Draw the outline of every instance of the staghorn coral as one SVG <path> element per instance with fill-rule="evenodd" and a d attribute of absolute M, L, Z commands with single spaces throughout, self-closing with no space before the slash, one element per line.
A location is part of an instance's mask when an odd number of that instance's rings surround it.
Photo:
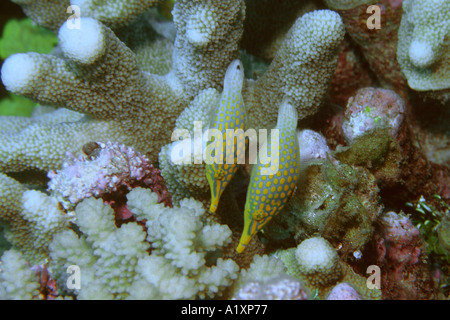
<path fill-rule="evenodd" d="M 64 212 L 56 199 L 36 190 L 29 190 L 17 181 L 0 172 L 0 185 L 3 186 L 0 204 L 0 218 L 7 227 L 6 238 L 16 249 L 21 251 L 29 262 L 33 264 L 40 264 L 45 262 L 49 258 L 48 253 L 48 246 L 55 233 L 68 228 L 70 222 L 73 221 L 73 214 Z"/>
<path fill-rule="evenodd" d="M 161 97 L 160 95 L 168 89 L 161 88 L 162 83 L 138 70 L 134 54 L 116 37 L 112 31 L 97 21 L 90 18 L 82 19 L 83 30 L 69 29 L 64 26 L 60 29 L 59 38 L 61 49 L 70 62 L 53 56 L 33 54 L 16 54 L 6 60 L 2 69 L 2 79 L 6 87 L 15 92 L 38 100 L 42 103 L 68 108 L 86 113 L 97 118 L 53 126 L 44 126 L 35 129 L 42 133 L 34 137 L 29 133 L 21 133 L 42 144 L 51 144 L 55 150 L 51 150 L 53 157 L 49 157 L 47 166 L 40 167 L 41 171 L 60 166 L 63 150 L 67 151 L 68 140 L 75 142 L 74 146 L 79 148 L 87 142 L 98 140 L 121 142 L 149 152 L 156 152 L 146 143 L 156 141 L 145 135 L 159 133 L 168 135 L 160 122 L 155 121 L 155 116 L 148 106 L 156 108 L 155 104 L 158 100 L 154 95 L 158 96 L 176 108 L 180 106 L 180 102 L 169 92 Z M 151 131 L 143 130 L 149 120 L 158 126 Z M 15 137 L 11 137 L 11 143 L 6 142 L 3 146 L 7 148 L 13 143 Z M 7 170 L 23 170 L 23 167 L 13 167 L 9 166 Z M 96 35 L 87 39 L 83 36 L 86 32 Z M 155 87 L 162 89 L 159 93 L 155 93 Z M 9 147 L 8 154 L 14 153 L 13 149 Z M 44 77 L 44 83 L 35 81 Z M 150 120 L 147 114 L 154 115 Z M 171 121 L 175 120 L 174 114 Z M 135 122 L 141 122 L 140 126 Z M 43 134 L 47 130 L 47 135 Z"/>
<path fill-rule="evenodd" d="M 56 32 L 64 22 L 69 18 L 69 14 L 73 14 L 77 16 L 82 16 L 91 17 L 101 21 L 111 28 L 116 28 L 128 23 L 151 6 L 157 3 L 160 0 L 136 0 L 130 1 L 106 0 L 100 1 L 86 0 L 11 0 L 21 6 L 26 15 L 30 17 L 35 22 L 40 25 Z M 78 14 L 73 7 L 69 11 L 69 6 L 79 6 L 80 11 Z"/>
<path fill-rule="evenodd" d="M 26 127 L 22 131 L 6 136 L 1 151 L 0 167 L 2 171 L 54 170 L 60 166 L 65 152 L 76 150 L 89 141 L 114 141 L 132 146 L 138 151 L 147 153 L 153 163 L 162 145 L 168 142 L 176 118 L 187 105 L 188 101 L 203 89 L 212 88 L 220 89 L 225 70 L 232 58 L 238 55 L 238 42 L 242 32 L 242 22 L 244 18 L 243 3 L 238 2 L 178 1 L 174 8 L 174 21 L 177 32 L 174 45 L 172 70 L 163 76 L 145 73 L 136 63 L 136 57 L 105 24 L 91 18 L 81 18 L 82 30 L 66 28 L 68 21 L 60 28 L 58 34 L 60 43 L 57 55 L 17 54 L 7 59 L 2 69 L 2 80 L 9 90 L 33 99 L 43 104 L 64 107 L 89 115 L 79 121 L 49 125 L 44 124 Z M 343 35 L 343 27 L 339 16 L 328 10 L 321 10 L 305 15 L 293 26 L 278 55 L 261 81 L 254 83 L 244 96 L 255 123 L 267 119 L 258 126 L 275 124 L 277 99 L 298 87 L 301 91 L 291 92 L 298 109 L 301 100 L 307 111 L 300 109 L 300 116 L 305 117 L 314 113 L 325 93 L 326 86 L 336 63 L 336 51 Z M 318 86 L 297 86 L 307 77 L 312 82 L 313 77 Z M 311 48 L 307 55 L 296 52 L 303 47 Z M 28 140 L 26 150 L 16 141 Z M 262 118 L 258 110 L 271 116 Z M 311 33 L 311 38 L 305 36 L 304 31 Z M 275 79 L 283 79 L 286 74 L 286 80 L 282 83 Z M 40 145 L 39 150 L 33 149 L 32 145 Z M 121 28 L 119 34 L 130 30 Z M 316 65 L 309 62 L 321 60 Z M 298 47 L 299 41 L 306 46 Z M 272 83 L 280 83 L 274 88 Z"/>
<path fill-rule="evenodd" d="M 54 132 L 34 138 L 41 144 L 52 144 L 57 149 L 51 151 L 53 157 L 40 157 L 50 162 L 47 166 L 38 169 L 45 170 L 57 167 L 61 162 L 61 155 L 68 151 L 67 140 L 77 141 L 72 150 L 90 141 L 100 140 L 121 142 L 148 153 L 153 162 L 163 143 L 167 143 L 176 118 L 186 106 L 186 99 L 196 95 L 202 87 L 219 87 L 224 70 L 220 72 L 217 70 L 229 63 L 233 48 L 237 49 L 236 45 L 239 34 L 234 38 L 228 37 L 227 24 L 220 24 L 214 31 L 214 37 L 209 38 L 205 35 L 204 43 L 189 44 L 189 35 L 213 30 L 202 30 L 202 25 L 195 25 L 194 20 L 190 24 L 174 23 L 178 30 L 174 48 L 173 69 L 164 78 L 141 71 L 136 64 L 136 56 L 115 35 L 110 29 L 98 21 L 91 18 L 81 18 L 82 30 L 66 28 L 67 21 L 59 30 L 60 48 L 65 58 L 32 54 L 13 55 L 5 63 L 2 69 L 2 79 L 8 89 L 44 103 L 61 107 L 67 107 L 90 115 L 89 121 L 66 124 L 65 128 L 56 127 L 40 128 L 40 132 L 47 130 Z M 177 6 L 185 6 L 176 10 L 175 19 L 188 19 L 187 14 L 195 16 L 195 10 L 203 3 L 197 2 L 177 2 Z M 194 45 L 207 46 L 204 59 L 200 63 L 196 62 L 198 56 Z M 231 13 L 220 8 L 210 8 L 212 12 L 227 14 Z M 222 40 L 226 33 L 231 46 L 223 46 Z M 199 74 L 206 74 L 200 81 L 193 81 Z M 8 165 L 8 170 L 23 170 L 23 167 L 15 168 Z M 213 42 L 218 42 L 222 45 L 211 48 Z M 37 85 L 35 78 L 46 79 Z M 157 110 L 166 110 L 166 114 L 160 114 Z M 13 154 L 15 150 L 9 149 L 8 153 Z M 244 19 L 233 16 L 234 20 Z M 94 133 L 93 126 L 99 130 Z"/>
<path fill-rule="evenodd" d="M 0 273 L 0 300 L 29 300 L 38 298 L 39 294 L 39 278 L 36 274 L 30 267 L 19 251 L 12 249 L 5 252 L 1 257 L 0 264 L 1 268 Z"/>
<path fill-rule="evenodd" d="M 403 0 L 403 15 L 399 32 L 399 40 L 397 52 L 398 60 L 400 66 L 408 81 L 409 86 L 414 90 L 423 91 L 435 91 L 433 94 L 442 96 L 443 101 L 447 100 L 449 96 L 450 80 L 449 58 L 450 48 L 450 4 L 446 0 L 432 1 L 428 1 Z"/>
<path fill-rule="evenodd" d="M 293 105 L 297 107 L 299 119 L 315 114 L 318 110 L 331 80 L 337 61 L 337 52 L 339 45 L 343 39 L 345 30 L 340 16 L 331 10 L 317 10 L 301 16 L 290 29 L 268 69 L 258 80 L 249 83 L 247 90 L 244 94 L 249 120 L 249 126 L 255 128 L 266 128 L 275 125 L 277 114 L 275 106 L 279 105 L 284 96 L 288 95 L 292 100 Z"/>
<path fill-rule="evenodd" d="M 165 208 L 163 204 L 158 204 L 158 196 L 147 189 L 135 188 L 127 196 L 129 210 L 146 226 L 143 228 L 141 223 L 133 222 L 123 224 L 118 229 L 114 223 L 114 211 L 101 201 L 91 198 L 83 200 L 76 208 L 77 224 L 82 234 L 78 236 L 75 232 L 67 230 L 56 235 L 51 245 L 51 252 L 53 267 L 57 274 L 62 273 L 68 265 L 75 264 L 81 267 L 83 281 L 81 289 L 76 292 L 78 299 L 124 299 L 191 299 L 197 297 L 212 297 L 220 295 L 236 276 L 238 266 L 231 260 L 219 258 L 221 247 L 229 241 L 230 232 L 228 227 L 216 224 L 202 223 L 202 217 L 205 211 L 200 203 L 192 199 L 183 199 L 179 207 Z"/>
<path fill-rule="evenodd" d="M 25 14 L 29 17 L 37 24 L 50 30 L 57 31 L 60 26 L 68 19 L 67 9 L 70 5 L 70 0 L 40 0 L 36 1 L 30 0 L 13 0 L 13 2 L 21 6 Z"/>
<path fill-rule="evenodd" d="M 245 15 L 245 5 L 243 0 L 234 1 L 230 0 L 222 1 L 177 1 L 172 12 L 174 17 L 174 22 L 178 32 L 174 47 L 173 72 L 183 85 L 185 98 L 195 97 L 200 90 L 210 88 L 220 89 L 227 68 L 231 61 L 238 57 L 238 43 L 242 35 Z"/>

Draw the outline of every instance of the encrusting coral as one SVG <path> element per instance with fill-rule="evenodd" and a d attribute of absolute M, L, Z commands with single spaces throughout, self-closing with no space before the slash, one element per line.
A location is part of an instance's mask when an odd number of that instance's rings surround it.
<path fill-rule="evenodd" d="M 275 253 L 283 262 L 287 269 L 287 273 L 302 282 L 308 290 L 317 289 L 319 297 L 324 298 L 330 293 L 332 293 L 338 283 L 348 283 L 358 294 L 365 299 L 381 299 L 381 291 L 376 288 L 370 289 L 366 284 L 366 279 L 354 272 L 350 266 L 340 260 L 336 250 L 331 246 L 329 242 L 320 237 L 315 237 L 304 240 L 297 247 Z"/>
<path fill-rule="evenodd" d="M 401 213 L 391 212 L 384 213 L 380 220 L 381 224 L 380 232 L 376 234 L 376 248 L 378 256 L 377 263 L 382 269 L 387 271 L 382 273 L 381 284 L 383 296 L 388 299 L 429 299 L 433 298 L 433 280 L 431 274 L 425 272 L 426 266 L 424 248 L 423 242 L 420 236 L 420 232 L 412 223 L 409 217 Z"/>
<path fill-rule="evenodd" d="M 385 201 L 392 205 L 396 202 L 407 201 L 422 194 L 428 197 L 438 194 L 447 199 L 450 195 L 447 187 L 450 180 L 448 167 L 430 161 L 422 148 L 420 148 L 412 127 L 414 123 L 408 116 L 408 108 L 405 100 L 392 90 L 379 88 L 361 88 L 349 100 L 346 108 L 342 114 L 336 115 L 330 123 L 331 130 L 326 134 L 335 141 L 337 140 L 348 146 L 344 147 L 338 143 L 334 155 L 339 161 L 352 165 L 362 166 L 369 170 L 375 177 Z"/>
<path fill-rule="evenodd" d="M 275 241 L 285 241 L 293 238 L 297 242 L 305 239 L 314 234 L 318 234 L 330 241 L 335 245 L 341 245 L 343 253 L 350 254 L 362 249 L 372 237 L 374 229 L 373 224 L 382 212 L 383 207 L 380 201 L 375 180 L 372 174 L 363 168 L 359 167 L 355 168 L 344 163 L 340 163 L 334 159 L 319 159 L 305 168 L 298 181 L 296 194 L 279 215 L 274 218 L 272 223 L 268 225 L 264 232 L 266 237 Z"/>
<path fill-rule="evenodd" d="M 430 78 L 440 73 L 426 71 L 446 62 L 448 22 L 423 21 L 438 9 L 426 0 L 427 13 L 411 22 L 417 1 L 403 0 L 403 20 L 401 1 L 380 0 L 382 29 L 368 29 L 368 7 L 376 1 L 362 0 L 293 1 L 279 0 L 181 0 L 164 2 L 153 0 L 56 0 L 46 1 L 14 0 L 35 23 L 57 33 L 58 44 L 50 54 L 18 53 L 6 58 L 1 71 L 2 82 L 9 91 L 38 103 L 30 117 L 0 117 L 0 203 L 1 235 L 11 243 L 1 247 L 0 296 L 6 299 L 220 299 L 330 299 L 429 298 L 435 295 L 426 253 L 422 249 L 423 237 L 400 211 L 407 201 L 414 203 L 417 196 L 435 194 L 443 201 L 450 199 L 448 185 L 450 170 L 444 162 L 437 164 L 427 157 L 414 137 L 411 88 L 415 90 L 402 58 L 417 64 Z M 230 147 L 223 138 L 229 129 L 243 129 L 232 137 L 235 150 L 223 153 L 224 158 L 234 158 L 228 168 L 204 163 L 221 154 L 217 146 Z M 393 271 L 382 275 L 384 289 L 370 289 L 364 271 L 372 263 Z M 68 267 L 79 266 L 82 278 L 81 287 L 68 285 Z M 448 248 L 448 216 L 442 219 L 436 237 Z M 429 29 L 433 30 L 442 42 L 423 45 Z M 426 88 L 442 102 L 448 88 Z M 272 151 L 276 129 L 280 130 L 280 148 Z M 258 144 L 251 140 L 249 128 L 256 131 Z M 444 17 L 448 12 L 446 2 L 434 1 L 442 6 Z M 411 42 L 414 55 L 403 56 Z M 262 161 L 265 146 L 271 161 Z M 217 129 L 215 140 L 208 139 L 212 129 Z M 273 175 L 259 170 L 278 169 Z M 422 62 L 421 53 L 432 58 Z M 262 138 L 264 129 L 271 133 Z"/>

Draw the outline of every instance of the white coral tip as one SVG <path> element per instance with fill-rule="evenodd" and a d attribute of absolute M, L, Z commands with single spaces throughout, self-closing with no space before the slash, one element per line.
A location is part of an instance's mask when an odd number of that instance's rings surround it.
<path fill-rule="evenodd" d="M 21 94 L 26 94 L 33 89 L 29 82 L 36 78 L 39 71 L 39 66 L 33 54 L 18 53 L 20 54 L 15 54 L 7 58 L 3 64 L 1 71 L 1 75 L 2 81 L 6 88 L 10 91 L 14 93 Z"/>
<path fill-rule="evenodd" d="M 434 61 L 435 56 L 432 49 L 431 45 L 430 45 L 425 42 L 415 40 L 410 44 L 409 51 L 409 56 L 412 63 L 417 67 L 421 68 L 425 68 L 431 65 Z"/>
<path fill-rule="evenodd" d="M 80 25 L 80 29 L 72 28 L 69 27 L 69 23 L 73 23 L 70 21 L 66 21 L 61 27 L 59 31 L 58 38 L 64 53 L 69 59 L 82 64 L 90 64 L 98 60 L 104 53 L 106 48 L 104 39 L 104 35 L 101 23 L 94 19 L 90 18 L 81 18 Z"/>

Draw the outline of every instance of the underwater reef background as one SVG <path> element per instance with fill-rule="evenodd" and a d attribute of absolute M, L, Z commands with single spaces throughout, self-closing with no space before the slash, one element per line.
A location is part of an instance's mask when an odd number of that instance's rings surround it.
<path fill-rule="evenodd" d="M 0 49 L 2 85 L 0 99 L 0 299 L 213 299 L 364 300 L 368 299 L 449 300 L 450 289 L 450 2 L 445 0 L 293 0 L 102 0 L 13 0 L 0 3 Z M 226 129 L 254 132 L 259 145 L 236 136 L 230 141 L 246 148 L 229 151 L 228 142 L 218 143 Z M 232 157 L 232 164 L 204 164 L 211 157 Z M 215 141 L 207 146 L 205 136 L 215 131 Z M 264 151 L 272 161 L 263 162 Z"/>

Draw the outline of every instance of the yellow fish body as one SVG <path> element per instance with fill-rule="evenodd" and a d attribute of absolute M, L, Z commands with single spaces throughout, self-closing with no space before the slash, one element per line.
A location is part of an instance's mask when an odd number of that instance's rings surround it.
<path fill-rule="evenodd" d="M 296 131 L 298 116 L 296 109 L 290 103 L 288 98 L 285 98 L 281 104 L 276 127 L 277 131 L 272 130 L 271 135 L 271 139 L 267 141 L 266 146 L 267 158 L 263 158 L 260 147 L 257 163 L 253 166 L 251 174 L 250 183 L 248 188 L 244 216 L 244 227 L 239 244 L 236 250 L 239 254 L 244 250 L 254 235 L 276 215 L 280 212 L 291 197 L 295 191 L 296 185 L 298 179 L 300 154 Z"/>
<path fill-rule="evenodd" d="M 211 190 L 211 201 L 210 212 L 216 212 L 220 198 L 223 192 L 237 170 L 239 164 L 243 164 L 245 160 L 245 139 L 244 132 L 247 130 L 245 108 L 241 92 L 243 87 L 244 77 L 244 71 L 243 66 L 240 60 L 233 60 L 226 71 L 224 82 L 224 88 L 221 97 L 219 106 L 214 116 L 210 129 L 214 129 L 222 133 L 223 140 L 214 141 L 217 150 L 223 150 L 223 152 L 216 155 L 215 159 L 220 161 L 213 161 L 212 158 L 207 156 L 206 174 Z M 235 130 L 243 130 L 241 131 L 236 131 L 236 136 L 234 136 Z"/>

